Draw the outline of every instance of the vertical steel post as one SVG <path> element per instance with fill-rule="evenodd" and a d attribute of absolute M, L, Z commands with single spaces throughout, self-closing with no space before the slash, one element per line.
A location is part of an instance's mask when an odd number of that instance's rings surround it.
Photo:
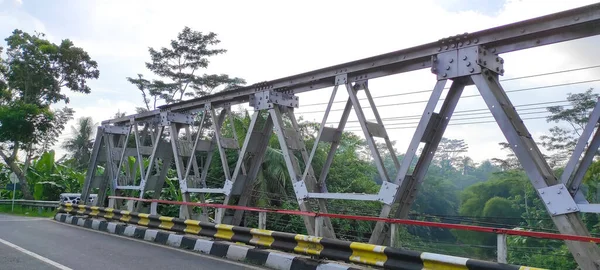
<path fill-rule="evenodd" d="M 92 185 L 95 180 L 96 182 L 96 175 L 98 163 L 98 159 L 103 141 L 104 136 L 103 129 L 100 125 L 97 129 L 95 138 L 86 174 L 84 185 L 82 191 L 81 198 L 84 203 L 88 204 L 90 195 L 92 190 Z M 104 201 L 101 201 L 97 206 L 104 206 Z M 99 184 L 102 186 L 103 182 Z M 106 175 L 106 172 L 103 173 Z"/>
<path fill-rule="evenodd" d="M 267 216 L 267 212 L 258 212 L 258 228 L 263 230 L 266 229 Z"/>
<path fill-rule="evenodd" d="M 502 263 L 507 263 L 507 235 L 505 234 L 497 234 L 497 262 Z"/>

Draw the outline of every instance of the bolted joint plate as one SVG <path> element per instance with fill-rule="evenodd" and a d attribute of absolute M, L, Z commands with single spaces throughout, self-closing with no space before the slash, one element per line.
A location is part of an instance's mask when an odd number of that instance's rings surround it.
<path fill-rule="evenodd" d="M 258 92 L 250 96 L 249 106 L 253 106 L 255 110 L 260 110 L 271 109 L 275 105 L 277 105 L 294 108 L 299 108 L 299 101 L 298 97 L 292 94 L 288 94 L 274 91 L 270 90 L 266 91 Z"/>
<path fill-rule="evenodd" d="M 552 186 L 538 189 L 538 192 L 547 209 L 552 216 L 555 216 L 579 211 L 578 207 L 574 200 L 571 196 L 564 184 L 559 184 Z"/>
<path fill-rule="evenodd" d="M 307 189 L 304 181 L 299 181 L 295 183 L 293 183 L 293 188 L 294 190 L 298 201 L 300 202 L 308 198 L 308 191 Z"/>
<path fill-rule="evenodd" d="M 161 112 L 160 117 L 160 125 L 163 126 L 168 126 L 172 124 L 170 123 L 192 124 L 193 122 L 194 117 L 190 114 L 186 114 L 167 112 Z"/>
<path fill-rule="evenodd" d="M 231 180 L 227 179 L 226 178 L 223 188 L 223 193 L 225 196 L 229 196 L 231 193 L 233 186 L 233 182 Z"/>
<path fill-rule="evenodd" d="M 107 125 L 102 127 L 104 133 L 111 134 L 117 134 L 124 135 L 129 133 L 129 126 L 111 126 Z"/>
<path fill-rule="evenodd" d="M 347 74 L 340 74 L 335 77 L 335 85 L 342 85 L 347 83 L 348 81 Z"/>
<path fill-rule="evenodd" d="M 380 191 L 379 190 L 377 201 L 383 202 L 384 203 L 388 205 L 391 205 L 398 190 L 399 186 L 395 184 L 390 182 L 384 181 L 381 186 Z"/>
<path fill-rule="evenodd" d="M 467 76 L 475 74 L 480 74 L 484 69 L 500 75 L 504 75 L 504 70 L 503 66 L 504 60 L 500 57 L 479 46 L 470 46 L 472 47 L 460 48 L 460 49 L 442 52 L 432 57 L 432 73 L 437 74 L 438 80 L 455 78 Z"/>

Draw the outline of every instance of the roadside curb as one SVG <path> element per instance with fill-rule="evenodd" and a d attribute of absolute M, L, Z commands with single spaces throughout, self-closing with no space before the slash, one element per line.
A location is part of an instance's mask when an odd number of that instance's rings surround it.
<path fill-rule="evenodd" d="M 357 270 L 365 268 L 352 267 L 342 264 L 316 260 L 303 256 L 292 254 L 286 254 L 263 249 L 256 248 L 251 246 L 244 246 L 222 241 L 214 241 L 206 239 L 201 239 L 165 231 L 145 228 L 132 225 L 127 225 L 115 222 L 111 222 L 88 218 L 84 218 L 62 213 L 57 213 L 54 218 L 56 221 L 64 223 L 118 235 L 135 238 L 159 244 L 198 252 L 232 260 L 270 268 L 280 270 L 343 270 L 348 269 Z"/>

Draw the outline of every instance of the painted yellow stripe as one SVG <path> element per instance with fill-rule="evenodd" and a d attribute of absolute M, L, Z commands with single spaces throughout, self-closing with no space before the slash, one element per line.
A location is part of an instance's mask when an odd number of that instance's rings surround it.
<path fill-rule="evenodd" d="M 97 207 L 93 206 L 89 208 L 92 210 L 90 214 L 90 215 L 94 216 L 98 216 L 99 214 L 99 207 Z"/>
<path fill-rule="evenodd" d="M 149 217 L 149 214 L 145 214 L 142 213 L 138 214 L 139 219 L 138 224 L 143 226 L 147 226 L 149 224 L 150 220 L 148 217 Z"/>
<path fill-rule="evenodd" d="M 267 230 L 255 229 L 251 229 L 252 239 L 250 240 L 250 244 L 262 246 L 267 247 L 271 247 L 272 243 L 276 240 L 271 236 L 273 231 Z"/>
<path fill-rule="evenodd" d="M 229 240 L 231 240 L 234 234 L 233 230 L 231 229 L 235 226 L 230 225 L 220 224 L 216 224 L 215 227 L 217 230 L 217 231 L 214 237 L 217 238 Z"/>
<path fill-rule="evenodd" d="M 112 210 L 114 209 L 111 208 L 107 208 L 109 209 L 105 209 L 105 212 L 104 217 L 107 219 L 113 219 L 114 214 Z"/>
<path fill-rule="evenodd" d="M 384 253 L 385 246 L 372 245 L 363 243 L 353 242 L 349 245 L 353 252 L 350 257 L 350 261 L 355 262 L 372 265 L 380 266 L 384 266 L 384 264 L 387 260 L 387 256 Z"/>
<path fill-rule="evenodd" d="M 457 257 L 433 253 L 423 252 L 420 256 L 423 262 L 423 270 L 443 269 L 450 270 L 468 270 L 466 263 L 468 259 L 466 258 Z"/>
<path fill-rule="evenodd" d="M 186 233 L 195 234 L 199 234 L 200 230 L 201 232 L 200 221 L 190 220 L 185 220 L 184 223 L 186 226 L 184 230 Z"/>
<path fill-rule="evenodd" d="M 129 211 L 121 211 L 121 213 L 122 217 L 118 220 L 125 222 L 129 222 L 131 218 L 130 213 Z"/>
<path fill-rule="evenodd" d="M 295 239 L 298 244 L 294 249 L 295 252 L 312 255 L 320 255 L 321 251 L 323 250 L 323 246 L 320 243 L 321 237 L 308 236 L 304 235 L 297 235 L 296 234 Z"/>
<path fill-rule="evenodd" d="M 160 216 L 159 219 L 160 221 L 159 228 L 164 229 L 170 230 L 174 225 L 173 221 L 172 223 L 173 218 L 171 217 Z"/>

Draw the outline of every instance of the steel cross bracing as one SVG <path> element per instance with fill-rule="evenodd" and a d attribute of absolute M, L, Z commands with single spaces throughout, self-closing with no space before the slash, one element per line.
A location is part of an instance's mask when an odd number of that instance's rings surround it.
<path fill-rule="evenodd" d="M 270 138 L 275 132 L 301 210 L 327 211 L 326 199 L 374 200 L 382 202 L 381 216 L 406 217 L 465 86 L 475 84 L 546 206 L 560 232 L 566 234 L 589 235 L 578 216 L 578 211 L 595 211 L 598 207 L 585 201 L 579 188 L 583 176 L 600 144 L 600 136 L 597 131 L 581 162 L 577 162 L 600 116 L 600 109 L 593 110 L 589 124 L 565 170 L 569 174 L 559 181 L 553 174 L 498 81 L 498 75 L 504 74 L 503 61 L 498 54 L 596 35 L 600 33 L 600 3 L 474 33 L 466 34 L 411 48 L 220 93 L 200 98 L 163 106 L 156 110 L 106 121 L 98 129 L 82 195 L 84 202 L 92 191 L 98 190 L 98 201 L 103 204 L 108 193 L 118 195 L 123 192 L 138 192 L 137 196 L 159 198 L 171 163 L 175 161 L 176 173 L 183 200 L 189 201 L 194 193 L 202 202 L 210 194 L 224 195 L 224 204 L 248 205 L 252 186 L 260 170 Z M 401 164 L 395 163 L 398 175 L 390 176 L 383 166 L 373 137 L 383 138 L 390 155 L 395 154 L 368 87 L 368 81 L 380 77 L 431 67 L 437 82 Z M 327 174 L 351 110 L 355 111 L 380 176 L 384 181 L 378 194 L 344 194 L 328 193 L 326 186 Z M 307 153 L 293 110 L 299 106 L 296 94 L 333 86 L 333 92 L 311 153 Z M 249 102 L 255 109 L 240 149 L 233 122 L 224 125 L 232 105 Z M 582 269 L 599 269 L 600 252 L 594 244 L 567 241 L 567 245 Z M 347 89 L 349 98 L 337 128 L 325 127 L 331 106 L 339 87 Z M 207 187 L 207 177 L 215 148 L 219 154 L 223 176 L 218 187 Z M 315 176 L 311 163 L 318 142 L 329 143 L 329 153 L 319 177 Z M 327 237 L 336 237 L 330 220 L 318 220 L 323 227 L 316 228 L 314 218 L 304 217 L 307 230 L 311 235 L 317 230 Z M 377 121 L 367 121 L 356 94 L 363 90 Z M 218 213 L 216 221 L 237 225 L 243 220 L 243 210 L 232 214 Z M 389 230 L 382 224 L 376 224 L 370 243 L 382 244 Z M 436 106 L 449 79 L 453 82 L 440 110 L 435 112 Z M 413 171 L 408 170 L 420 143 L 425 144 Z M 182 207 L 179 215 L 193 218 L 193 209 Z M 236 157 L 235 165 L 232 170 L 227 157 Z M 205 220 L 207 212 L 203 210 L 199 218 Z M 227 125 L 233 132 L 223 131 Z"/>

